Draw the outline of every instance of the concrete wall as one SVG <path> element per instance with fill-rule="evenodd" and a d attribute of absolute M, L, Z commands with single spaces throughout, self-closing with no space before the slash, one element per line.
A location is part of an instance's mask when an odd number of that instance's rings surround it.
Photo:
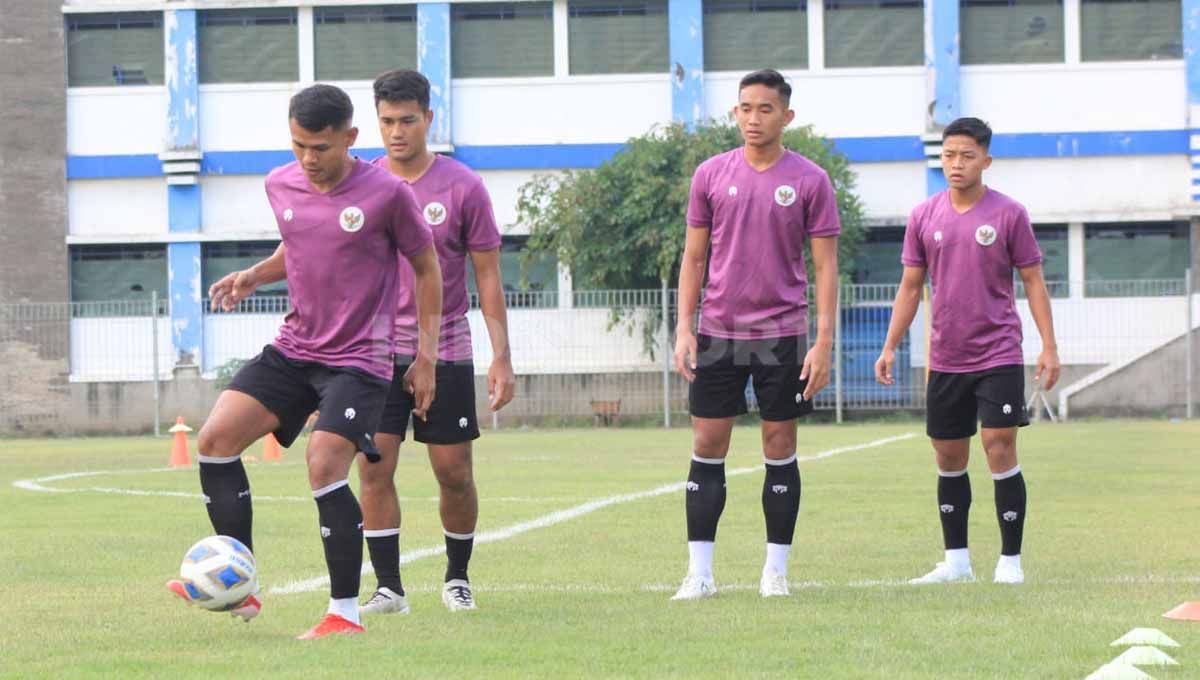
<path fill-rule="evenodd" d="M 1128 416 L 1181 417 L 1185 414 L 1186 396 L 1186 365 L 1187 337 L 1181 335 L 1159 349 L 1134 361 L 1068 398 L 1070 418 L 1097 416 L 1110 417 Z M 1192 332 L 1191 336 L 1193 398 L 1200 398 L 1200 332 Z"/>

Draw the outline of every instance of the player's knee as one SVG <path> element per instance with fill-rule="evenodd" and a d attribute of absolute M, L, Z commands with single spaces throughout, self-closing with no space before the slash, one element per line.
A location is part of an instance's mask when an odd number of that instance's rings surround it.
<path fill-rule="evenodd" d="M 237 443 L 228 431 L 213 427 L 206 423 L 201 429 L 197 438 L 198 454 L 208 457 L 225 457 L 238 454 Z"/>
<path fill-rule="evenodd" d="M 395 495 L 395 485 L 391 468 L 385 470 L 381 464 L 368 464 L 360 467 L 360 484 L 363 495 L 380 496 L 389 495 Z"/>
<path fill-rule="evenodd" d="M 764 453 L 771 458 L 784 458 L 795 453 L 796 445 L 796 436 L 794 428 L 773 428 L 765 429 L 763 436 Z"/>
<path fill-rule="evenodd" d="M 442 467 L 436 471 L 439 484 L 444 491 L 456 494 L 461 494 L 467 492 L 473 485 L 473 476 L 469 466 L 465 465 L 450 466 Z"/>

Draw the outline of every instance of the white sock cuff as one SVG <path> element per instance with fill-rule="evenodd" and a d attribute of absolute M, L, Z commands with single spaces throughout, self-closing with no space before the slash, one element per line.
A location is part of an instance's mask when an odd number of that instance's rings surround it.
<path fill-rule="evenodd" d="M 235 462 L 241 460 L 241 454 L 229 457 L 213 457 L 202 455 L 197 455 L 197 459 L 198 463 L 209 464 L 226 464 Z"/>
<path fill-rule="evenodd" d="M 470 540 L 474 538 L 475 534 L 474 532 L 466 533 L 455 533 L 444 529 L 443 532 L 445 537 L 454 539 L 459 540 Z"/>
<path fill-rule="evenodd" d="M 326 486 L 312 491 L 314 499 L 320 498 L 349 484 L 348 480 L 344 479 Z"/>
<path fill-rule="evenodd" d="M 705 458 L 693 453 L 692 460 L 700 463 L 712 465 L 722 465 L 726 462 L 724 458 Z"/>
<path fill-rule="evenodd" d="M 792 455 L 784 459 L 777 460 L 764 457 L 765 464 L 771 466 L 784 466 L 789 465 L 796 461 L 797 457 L 797 453 L 793 453 Z"/>
<path fill-rule="evenodd" d="M 397 526 L 396 528 L 369 530 L 364 529 L 363 534 L 365 538 L 370 538 L 387 537 L 400 534 L 400 530 Z"/>
<path fill-rule="evenodd" d="M 993 480 L 998 481 L 1004 480 L 1013 477 L 1021 472 L 1020 466 L 1016 465 L 1010 470 L 1000 473 L 993 473 L 992 476 Z"/>
<path fill-rule="evenodd" d="M 938 474 L 940 477 L 953 478 L 965 476 L 967 474 L 967 470 L 965 467 L 963 470 L 957 471 L 947 471 L 939 469 Z"/>

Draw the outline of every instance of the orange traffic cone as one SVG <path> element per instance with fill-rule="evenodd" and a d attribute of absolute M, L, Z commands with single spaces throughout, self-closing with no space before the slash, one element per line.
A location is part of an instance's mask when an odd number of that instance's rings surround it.
<path fill-rule="evenodd" d="M 1200 621 L 1200 601 L 1193 601 L 1191 602 L 1186 602 L 1163 614 L 1163 618 L 1185 621 Z"/>
<path fill-rule="evenodd" d="M 188 449 L 188 444 L 187 433 L 192 431 L 192 428 L 184 424 L 183 417 L 179 415 L 176 420 L 176 424 L 171 428 L 168 431 L 174 434 L 174 438 L 170 455 L 169 465 L 173 467 L 181 467 L 190 465 L 190 459 Z"/>
<path fill-rule="evenodd" d="M 264 438 L 263 461 L 277 461 L 282 459 L 282 453 L 280 444 L 273 433 L 268 433 Z"/>

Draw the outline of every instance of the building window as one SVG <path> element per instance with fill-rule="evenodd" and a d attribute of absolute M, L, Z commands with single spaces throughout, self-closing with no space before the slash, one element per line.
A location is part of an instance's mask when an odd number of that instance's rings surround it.
<path fill-rule="evenodd" d="M 653 73 L 666 73 L 669 69 L 667 7 L 667 0 L 569 0 L 569 57 L 571 74 Z"/>
<path fill-rule="evenodd" d="M 1182 10 L 1180 0 L 1081 0 L 1082 60 L 1088 61 L 1182 59 Z"/>
<path fill-rule="evenodd" d="M 202 243 L 202 289 L 205 296 L 212 284 L 229 273 L 245 269 L 273 254 L 278 246 L 278 242 L 266 241 L 247 241 L 243 242 Z M 286 280 L 258 287 L 255 296 L 287 296 Z"/>
<path fill-rule="evenodd" d="M 961 53 L 963 64 L 994 64 L 1062 62 L 1064 58 L 1064 25 L 1062 0 L 963 0 L 960 11 Z"/>
<path fill-rule="evenodd" d="M 165 313 L 169 294 L 166 248 L 165 244 L 126 244 L 122 245 L 79 245 L 70 247 L 70 300 L 75 303 L 92 303 L 77 310 L 77 315 L 93 316 L 149 315 L 152 292 L 157 291 L 160 304 L 160 313 Z"/>
<path fill-rule="evenodd" d="M 924 37 L 924 4 L 918 0 L 824 0 L 825 59 L 827 67 L 879 67 L 920 65 L 924 63 L 923 45 Z"/>
<path fill-rule="evenodd" d="M 127 12 L 129 13 L 71 14 L 66 17 L 68 83 L 69 87 L 92 86 L 161 85 L 164 80 L 164 38 L 161 12 Z"/>
<path fill-rule="evenodd" d="M 781 69 L 803 69 L 808 67 L 807 14 L 805 0 L 703 0 L 704 50 L 705 71 L 748 71 L 762 68 L 766 65 Z"/>
<path fill-rule="evenodd" d="M 501 280 L 509 307 L 535 308 L 557 307 L 557 293 L 558 275 L 557 258 L 547 253 L 539 258 L 527 269 L 523 283 L 521 261 L 527 238 L 523 236 L 503 236 L 500 255 Z M 478 307 L 478 289 L 476 284 L 474 268 L 469 266 L 468 285 L 473 307 Z"/>
<path fill-rule="evenodd" d="M 199 83 L 294 82 L 299 79 L 298 62 L 298 37 L 295 8 L 261 8 L 245 10 L 206 10 L 198 12 Z"/>
<path fill-rule="evenodd" d="M 1085 224 L 1085 247 L 1086 295 L 1094 297 L 1156 295 L 1169 294 L 1185 276 L 1190 254 L 1189 223 L 1184 221 L 1111 224 Z"/>
<path fill-rule="evenodd" d="M 1069 298 L 1068 226 L 1064 224 L 1040 224 L 1033 227 L 1038 244 L 1043 256 L 1042 269 L 1048 292 L 1052 298 Z M 1015 288 L 1018 297 L 1024 299 L 1026 295 L 1019 272 L 1014 271 Z"/>
<path fill-rule="evenodd" d="M 415 4 L 381 6 L 319 7 L 314 9 L 314 43 L 315 73 L 317 80 L 372 80 L 384 71 L 397 68 L 415 69 L 417 64 Z"/>
<path fill-rule="evenodd" d="M 868 227 L 860 245 L 851 277 L 855 284 L 880 284 L 895 285 L 900 282 L 903 270 L 901 256 L 905 227 L 901 226 Z"/>
<path fill-rule="evenodd" d="M 552 76 L 554 72 L 552 4 L 548 2 L 523 2 L 519 3 L 471 3 L 454 5 L 452 9 L 451 29 L 452 73 L 455 78 Z"/>

